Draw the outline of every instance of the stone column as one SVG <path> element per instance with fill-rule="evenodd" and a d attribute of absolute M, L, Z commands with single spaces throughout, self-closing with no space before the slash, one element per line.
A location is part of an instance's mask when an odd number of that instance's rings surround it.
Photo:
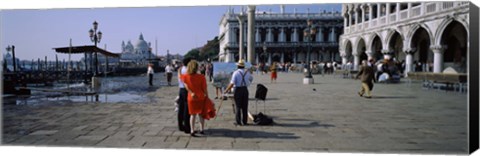
<path fill-rule="evenodd" d="M 283 63 L 284 63 L 284 52 L 281 52 L 281 58 L 280 62 Z"/>
<path fill-rule="evenodd" d="M 271 26 L 269 29 L 268 27 L 267 41 L 268 42 L 273 42 L 273 37 L 272 30 Z"/>
<path fill-rule="evenodd" d="M 364 23 L 365 21 L 365 7 L 364 9 L 365 4 L 361 5 L 361 13 L 362 19 L 361 23 Z M 362 25 L 362 30 L 364 28 Z"/>
<path fill-rule="evenodd" d="M 281 34 L 280 32 L 279 38 L 280 42 L 285 42 L 286 41 L 285 37 L 286 39 L 284 29 L 282 26 L 281 30 Z"/>
<path fill-rule="evenodd" d="M 400 10 L 401 4 L 397 2 L 396 5 L 396 21 L 399 21 L 400 17 Z"/>
<path fill-rule="evenodd" d="M 344 28 L 347 28 L 348 26 L 347 27 L 348 23 L 348 18 L 344 16 Z"/>
<path fill-rule="evenodd" d="M 256 61 L 257 66 L 259 63 L 259 54 L 257 53 L 255 55 L 256 57 L 255 59 Z"/>
<path fill-rule="evenodd" d="M 411 13 L 412 4 L 410 1 L 407 5 L 407 18 L 409 18 Z"/>
<path fill-rule="evenodd" d="M 377 18 L 378 20 L 381 15 L 381 4 L 379 3 L 377 3 Z M 377 21 L 377 23 L 378 23 L 378 22 Z"/>
<path fill-rule="evenodd" d="M 386 18 L 386 23 L 389 23 L 390 7 L 390 3 L 387 2 L 386 5 L 386 14 L 385 12 Z"/>
<path fill-rule="evenodd" d="M 420 7 L 420 15 L 424 15 L 425 11 L 425 2 L 421 2 Z"/>
<path fill-rule="evenodd" d="M 354 11 L 355 20 L 355 24 L 356 26 L 359 22 L 359 17 L 358 10 L 355 6 Z"/>
<path fill-rule="evenodd" d="M 342 59 L 342 65 L 343 65 L 347 64 L 348 60 L 347 61 L 347 56 L 345 52 L 346 51 L 340 51 L 340 55 Z"/>
<path fill-rule="evenodd" d="M 405 67 L 404 74 L 406 77 L 408 72 L 413 72 L 413 57 L 414 51 L 411 49 L 406 49 L 405 52 L 406 54 L 405 65 L 406 63 Z"/>
<path fill-rule="evenodd" d="M 297 62 L 297 52 L 296 51 L 292 51 L 293 53 L 293 59 L 295 65 Z"/>
<path fill-rule="evenodd" d="M 349 27 L 352 26 L 352 16 L 351 11 L 348 12 L 349 18 L 349 22 L 348 20 L 349 23 Z"/>
<path fill-rule="evenodd" d="M 359 70 L 360 60 L 360 55 L 357 53 L 353 53 L 352 55 L 354 56 L 353 69 L 354 71 L 358 71 Z"/>
<path fill-rule="evenodd" d="M 371 22 L 373 18 L 373 8 L 372 4 L 370 4 L 368 5 L 369 9 L 369 28 L 371 26 Z"/>
<path fill-rule="evenodd" d="M 335 27 L 332 27 L 332 40 L 333 42 L 337 42 L 336 34 L 335 29 Z"/>
<path fill-rule="evenodd" d="M 323 42 L 323 28 L 321 27 L 319 27 L 317 32 L 316 35 L 316 41 L 319 42 Z"/>
<path fill-rule="evenodd" d="M 297 28 L 292 28 L 294 29 L 292 38 L 292 42 L 298 42 L 299 40 L 298 39 L 298 35 Z"/>
<path fill-rule="evenodd" d="M 261 42 L 261 36 L 260 38 L 259 28 L 256 28 L 255 33 L 255 41 L 257 42 Z"/>
<path fill-rule="evenodd" d="M 239 60 L 245 59 L 244 56 L 244 49 L 243 45 L 245 44 L 243 44 L 244 38 L 243 40 L 244 35 L 243 30 L 245 29 L 243 28 L 244 22 L 244 17 L 242 13 L 241 14 L 237 16 L 237 20 L 239 21 L 239 39 L 238 43 L 239 47 Z"/>
<path fill-rule="evenodd" d="M 434 62 L 433 72 L 436 73 L 441 73 L 443 70 L 443 63 L 444 63 L 443 59 L 443 55 L 445 48 L 443 46 L 439 45 L 433 45 L 429 48 L 433 51 L 434 55 Z"/>
<path fill-rule="evenodd" d="M 255 46 L 254 34 L 255 24 L 255 6 L 251 5 L 249 6 L 248 7 L 248 35 L 247 33 L 248 40 L 247 45 L 248 43 L 247 52 L 247 62 L 254 62 Z"/>

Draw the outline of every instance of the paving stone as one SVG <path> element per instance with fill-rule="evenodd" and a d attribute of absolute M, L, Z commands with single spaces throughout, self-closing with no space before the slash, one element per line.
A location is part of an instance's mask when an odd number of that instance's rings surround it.
<path fill-rule="evenodd" d="M 31 135 L 52 135 L 58 132 L 58 130 L 40 130 L 36 131 L 32 133 L 28 134 Z"/>
<path fill-rule="evenodd" d="M 404 83 L 394 84 L 375 84 L 372 100 L 362 98 L 355 94 L 361 88 L 358 80 L 335 78 L 331 75 L 320 76 L 314 75 L 316 84 L 302 85 L 303 74 L 297 73 L 280 73 L 278 81 L 275 85 L 270 83 L 269 75 L 254 75 L 255 81 L 249 88 L 251 96 L 254 95 L 256 84 L 263 83 L 269 90 L 265 103 L 266 109 L 259 103 L 258 110 L 272 117 L 276 123 L 272 126 L 236 126 L 232 124 L 234 120 L 230 101 L 225 101 L 216 119 L 206 121 L 206 136 L 194 138 L 178 130 L 176 115 L 173 111 L 172 100 L 178 93 L 178 87 L 162 87 L 155 91 L 149 92 L 147 96 L 155 96 L 161 99 L 155 103 L 135 104 L 118 103 L 110 104 L 77 103 L 70 105 L 34 107 L 30 106 L 4 106 L 2 144 L 15 145 L 93 147 L 134 148 L 230 150 L 281 151 L 390 153 L 465 154 L 467 150 L 467 94 L 422 89 L 420 83 L 415 82 L 410 85 Z M 255 99 L 251 98 L 249 110 L 254 111 Z M 214 87 L 208 84 L 211 98 L 214 96 Z"/>

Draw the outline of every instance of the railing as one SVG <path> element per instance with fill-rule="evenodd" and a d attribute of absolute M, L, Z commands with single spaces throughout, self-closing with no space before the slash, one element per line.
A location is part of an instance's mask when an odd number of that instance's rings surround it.
<path fill-rule="evenodd" d="M 437 4 L 436 6 L 437 3 L 435 1 L 434 3 L 430 3 L 426 5 L 426 11 L 427 15 L 429 13 L 431 13 L 436 11 Z"/>
<path fill-rule="evenodd" d="M 402 20 L 407 18 L 408 16 L 408 10 L 404 10 L 400 12 L 400 19 L 398 20 Z"/>
<path fill-rule="evenodd" d="M 380 22 L 379 25 L 382 25 L 386 23 L 386 16 L 384 16 L 380 18 Z"/>
<path fill-rule="evenodd" d="M 382 26 L 387 24 L 387 20 L 389 21 L 388 23 L 401 22 L 413 18 L 430 15 L 440 12 L 457 8 L 470 5 L 470 2 L 432 2 L 428 3 L 424 3 L 420 5 L 410 8 L 410 10 L 406 9 L 399 12 L 399 15 L 395 12 L 388 16 L 384 16 L 360 23 L 347 27 L 344 32 L 347 34 L 350 33 L 354 33 L 355 31 L 364 30 L 377 27 Z"/>
<path fill-rule="evenodd" d="M 389 22 L 395 22 L 397 18 L 395 17 L 397 17 L 396 14 L 391 14 L 390 17 Z"/>
<path fill-rule="evenodd" d="M 411 13 L 410 16 L 411 17 L 419 16 L 421 13 L 421 9 L 422 5 L 418 5 L 420 6 L 413 7 L 411 12 L 409 13 Z"/>
<path fill-rule="evenodd" d="M 375 27 L 377 25 L 377 21 L 379 20 L 376 19 L 374 20 L 372 20 L 372 27 Z"/>
<path fill-rule="evenodd" d="M 303 18 L 308 19 L 306 18 L 317 19 L 321 19 L 338 18 L 342 18 L 343 20 L 343 17 L 340 12 L 325 12 L 323 13 L 283 13 L 285 14 L 277 13 L 257 13 L 255 14 L 255 18 L 258 20 L 266 19 L 270 20 L 281 19 Z M 230 18 L 237 18 L 234 16 Z"/>
<path fill-rule="evenodd" d="M 453 7 L 454 6 L 454 2 L 443 2 L 442 5 L 442 10 L 448 9 Z"/>

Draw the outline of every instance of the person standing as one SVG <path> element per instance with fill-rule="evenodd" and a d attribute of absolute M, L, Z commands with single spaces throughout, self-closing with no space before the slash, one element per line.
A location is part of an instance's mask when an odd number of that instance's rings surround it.
<path fill-rule="evenodd" d="M 165 70 L 167 78 L 168 86 L 172 85 L 171 84 L 171 81 L 173 73 L 173 69 L 174 69 L 169 63 L 165 68 Z"/>
<path fill-rule="evenodd" d="M 204 125 L 205 123 L 202 112 L 206 107 L 206 100 L 208 100 L 208 94 L 205 75 L 197 73 L 198 68 L 198 64 L 194 59 L 188 63 L 187 68 L 187 74 L 182 75 L 181 78 L 184 83 L 186 89 L 188 93 L 188 108 L 189 106 L 188 112 L 190 115 L 190 125 L 191 129 L 190 134 L 191 136 L 195 137 L 195 120 L 198 115 L 201 124 L 200 129 L 200 134 L 204 134 Z"/>
<path fill-rule="evenodd" d="M 178 74 L 179 94 L 179 99 L 178 106 L 179 110 L 177 116 L 178 122 L 178 126 L 180 131 L 183 131 L 188 134 L 191 130 L 190 124 L 189 122 L 190 116 L 188 112 L 187 89 L 186 91 L 185 86 L 181 78 L 182 75 L 187 73 L 187 65 L 190 61 L 190 59 L 188 58 L 184 58 L 182 62 L 181 66 L 179 67 L 177 72 Z"/>
<path fill-rule="evenodd" d="M 201 64 L 200 68 L 199 69 L 201 74 L 205 76 L 206 72 L 206 68 L 204 64 Z"/>
<path fill-rule="evenodd" d="M 209 82 L 213 82 L 213 64 L 209 61 L 207 62 L 206 73 L 209 78 Z"/>
<path fill-rule="evenodd" d="M 277 76 L 277 63 L 275 62 L 271 65 L 270 69 L 271 73 L 271 83 L 272 83 L 276 82 Z"/>
<path fill-rule="evenodd" d="M 149 63 L 148 66 L 147 73 L 149 77 L 149 85 L 152 86 L 153 86 L 153 76 L 154 72 L 153 68 L 153 64 Z"/>
<path fill-rule="evenodd" d="M 372 59 L 371 58 L 368 62 L 365 60 L 362 61 L 362 65 L 361 68 L 356 77 L 357 79 L 360 77 L 362 84 L 362 88 L 360 92 L 358 92 L 358 95 L 362 97 L 365 93 L 366 94 L 365 98 L 371 98 L 371 91 L 373 88 L 373 82 L 375 82 L 374 73 L 374 67 L 373 69 L 374 60 Z"/>
<path fill-rule="evenodd" d="M 237 64 L 237 68 L 238 68 L 233 74 L 230 83 L 227 87 L 225 91 L 225 93 L 229 93 L 233 86 L 234 89 L 235 111 L 235 116 L 236 122 L 233 124 L 238 125 L 247 125 L 248 115 L 248 102 L 249 96 L 248 87 L 251 83 L 253 81 L 253 77 L 249 71 L 245 69 L 245 64 L 244 60 L 240 60 Z"/>

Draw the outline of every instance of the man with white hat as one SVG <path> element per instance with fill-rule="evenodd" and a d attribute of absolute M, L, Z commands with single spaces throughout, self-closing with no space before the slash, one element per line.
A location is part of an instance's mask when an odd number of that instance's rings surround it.
<path fill-rule="evenodd" d="M 253 80 L 253 78 L 250 72 L 246 69 L 245 68 L 245 64 L 244 60 L 240 60 L 237 64 L 238 69 L 233 73 L 230 83 L 227 88 L 225 92 L 226 93 L 230 92 L 231 89 L 234 88 L 234 97 L 236 108 L 235 116 L 236 122 L 233 124 L 238 125 L 247 125 L 248 115 L 248 102 L 249 96 L 248 87 L 251 83 Z"/>

